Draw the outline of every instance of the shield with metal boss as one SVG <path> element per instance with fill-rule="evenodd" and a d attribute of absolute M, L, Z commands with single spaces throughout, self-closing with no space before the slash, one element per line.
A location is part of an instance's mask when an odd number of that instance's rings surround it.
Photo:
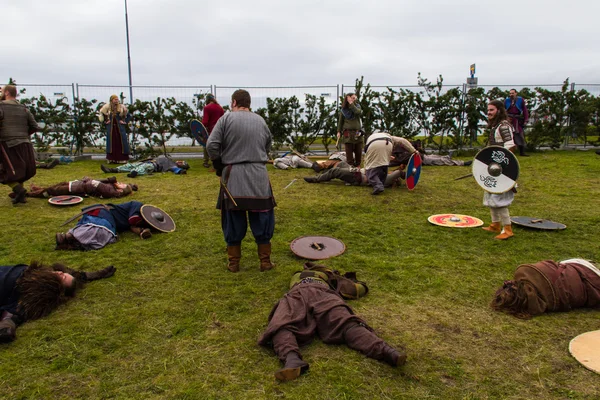
<path fill-rule="evenodd" d="M 293 253 L 302 258 L 310 260 L 321 260 L 337 256 L 345 252 L 345 245 L 341 240 L 326 236 L 304 236 L 295 239 L 291 242 L 290 247 Z"/>
<path fill-rule="evenodd" d="M 500 146 L 489 146 L 478 152 L 472 164 L 472 174 L 478 184 L 487 192 L 497 194 L 504 193 L 510 190 L 515 186 L 519 173 L 519 162 L 512 152 Z"/>
<path fill-rule="evenodd" d="M 140 211 L 142 218 L 153 228 L 161 232 L 171 232 L 175 231 L 176 226 L 174 220 L 165 212 L 159 208 L 151 205 L 143 205 Z"/>

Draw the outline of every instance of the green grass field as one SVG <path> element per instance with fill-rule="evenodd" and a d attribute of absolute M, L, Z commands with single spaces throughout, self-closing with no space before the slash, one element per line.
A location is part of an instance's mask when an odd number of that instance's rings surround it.
<path fill-rule="evenodd" d="M 410 193 L 403 187 L 387 190 L 381 196 L 371 196 L 369 188 L 344 186 L 342 182 L 307 184 L 301 177 L 314 174 L 310 169 L 283 171 L 268 167 L 278 205 L 273 250 L 274 271 L 259 272 L 256 247 L 249 232 L 243 244 L 242 272 L 228 273 L 219 212 L 215 208 L 219 181 L 193 158 L 188 175 L 159 174 L 134 179 L 141 189 L 128 198 L 162 207 L 177 221 L 177 232 L 157 235 L 146 241 L 124 232 L 117 243 L 95 252 L 54 252 L 54 235 L 66 219 L 80 210 L 76 207 L 54 208 L 41 199 L 30 199 L 27 205 L 11 206 L 6 185 L 0 188 L 1 232 L 0 261 L 3 265 L 40 260 L 48 263 L 62 261 L 77 269 L 88 270 L 114 265 L 118 268 L 114 278 L 93 282 L 73 300 L 46 318 L 21 325 L 15 343 L 0 346 L 0 398 L 15 399 L 581 399 L 600 398 L 600 377 L 579 365 L 568 353 L 568 343 L 575 335 L 599 328 L 600 314 L 595 309 L 549 314 L 526 321 L 491 311 L 488 305 L 494 292 L 520 263 L 576 257 L 600 260 L 600 157 L 589 151 L 535 153 L 521 160 L 520 187 L 510 214 L 551 219 L 567 224 L 568 230 L 552 232 L 515 229 L 515 236 L 507 241 L 493 241 L 493 234 L 478 229 L 448 229 L 428 224 L 428 215 L 449 212 L 469 214 L 489 222 L 489 210 L 482 206 L 482 191 L 472 179 L 452 180 L 471 171 L 465 167 L 424 167 L 418 188 Z M 281 366 L 271 350 L 256 345 L 272 305 L 288 290 L 289 279 L 304 263 L 290 252 L 289 242 L 301 235 L 330 235 L 343 240 L 347 247 L 346 253 L 323 263 L 343 271 L 355 271 L 370 287 L 369 296 L 349 303 L 389 344 L 406 346 L 410 358 L 404 367 L 395 369 L 341 346 L 325 346 L 318 340 L 302 350 L 310 372 L 292 383 L 278 383 L 272 374 Z M 46 185 L 88 176 L 102 177 L 99 161 L 84 161 L 40 171 L 31 182 Z M 95 204 L 95 199 L 85 199 L 84 205 Z"/>

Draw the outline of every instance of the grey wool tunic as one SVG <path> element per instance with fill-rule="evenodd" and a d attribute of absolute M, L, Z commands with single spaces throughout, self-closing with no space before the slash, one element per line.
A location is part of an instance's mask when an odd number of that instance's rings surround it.
<path fill-rule="evenodd" d="M 266 167 L 269 158 L 268 154 L 271 148 L 272 137 L 267 125 L 263 118 L 256 114 L 249 111 L 232 111 L 220 118 L 209 137 L 206 146 L 207 151 L 211 159 L 221 158 L 224 167 L 221 181 L 227 188 L 237 203 L 237 207 L 235 207 L 224 190 L 222 184 L 216 208 L 231 210 L 252 210 L 257 211 L 270 210 L 276 206 Z"/>

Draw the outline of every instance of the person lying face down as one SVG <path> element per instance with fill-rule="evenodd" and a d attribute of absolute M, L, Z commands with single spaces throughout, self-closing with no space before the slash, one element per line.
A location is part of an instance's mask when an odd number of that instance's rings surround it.
<path fill-rule="evenodd" d="M 29 265 L 21 264 L 6 266 L 0 266 L 0 342 L 12 342 L 16 337 L 16 327 L 26 321 L 38 319 L 46 316 L 59 306 L 75 296 L 76 292 L 81 289 L 86 282 L 111 277 L 116 270 L 112 265 L 96 272 L 86 272 L 73 270 L 62 264 L 57 263 L 49 267 L 35 262 Z"/>
<path fill-rule="evenodd" d="M 86 177 L 82 178 L 84 179 L 59 183 L 51 186 L 43 187 L 32 185 L 28 197 L 46 198 L 63 195 L 90 196 L 102 198 L 118 198 L 127 196 L 138 190 L 138 186 L 134 184 L 128 184 L 117 181 L 116 177 L 112 177 L 105 179 L 97 180 Z"/>
<path fill-rule="evenodd" d="M 534 264 L 523 264 L 516 269 L 513 280 L 505 281 L 502 287 L 497 290 L 491 303 L 493 310 L 505 312 L 519 318 L 527 318 L 549 312 L 569 311 L 578 308 L 591 308 L 600 306 L 600 270 L 591 262 L 581 259 L 571 259 L 558 262 L 547 260 L 538 262 Z"/>
<path fill-rule="evenodd" d="M 258 341 L 259 346 L 273 347 L 275 353 L 283 364 L 283 368 L 274 373 L 277 380 L 284 381 L 294 380 L 309 369 L 309 364 L 301 358 L 300 346 L 308 344 L 317 334 L 325 344 L 345 344 L 350 348 L 358 351 L 370 358 L 382 361 L 393 367 L 402 366 L 406 361 L 407 355 L 403 348 L 395 349 L 376 335 L 366 322 L 355 314 L 351 307 L 346 304 L 345 299 L 357 299 L 364 296 L 369 292 L 366 283 L 357 280 L 355 272 L 349 272 L 343 275 L 322 265 L 307 262 L 304 266 L 304 270 L 296 273 L 291 279 L 289 291 L 279 300 L 270 313 L 268 326 Z"/>

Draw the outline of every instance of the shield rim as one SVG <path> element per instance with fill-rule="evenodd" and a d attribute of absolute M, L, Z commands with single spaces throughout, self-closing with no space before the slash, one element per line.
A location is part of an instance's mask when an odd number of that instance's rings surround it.
<path fill-rule="evenodd" d="M 190 122 L 190 130 L 192 135 L 199 143 L 201 145 L 206 148 L 206 143 L 208 139 L 208 132 L 206 128 L 199 119 L 192 119 Z M 195 123 L 199 124 L 203 131 L 206 132 L 206 138 L 204 138 L 195 130 L 194 130 L 192 126 Z"/>
<path fill-rule="evenodd" d="M 161 232 L 167 233 L 174 232 L 176 229 L 176 224 L 174 219 L 167 213 L 162 209 L 156 206 L 149 204 L 144 204 L 140 209 L 140 215 L 145 222 L 147 223 L 153 228 Z M 166 230 L 155 226 L 144 218 L 142 211 L 144 208 L 149 206 L 158 209 L 170 218 L 173 223 L 173 229 L 171 230 Z"/>
<path fill-rule="evenodd" d="M 406 182 L 407 189 L 411 191 L 416 187 L 420 178 L 420 174 L 422 165 L 422 158 L 419 152 L 414 152 L 416 153 L 412 154 L 407 165 L 406 170 L 407 171 Z M 421 161 L 417 168 L 418 168 L 417 172 L 413 175 L 408 176 L 408 171 L 413 169 L 412 165 L 414 165 L 414 159 L 417 158 Z M 409 186 L 409 178 L 410 178 L 413 177 L 413 181 L 412 179 L 413 184 Z"/>
<path fill-rule="evenodd" d="M 484 221 L 479 218 L 464 214 L 448 213 L 442 213 L 440 214 L 435 214 L 428 217 L 428 222 L 429 222 L 434 225 L 443 227 L 452 228 L 458 228 L 463 229 L 479 227 L 483 225 L 484 225 Z M 441 215 L 452 215 L 464 217 L 468 217 L 474 219 L 478 221 L 478 225 L 466 226 L 458 226 L 444 225 L 436 223 L 431 220 L 434 217 L 439 216 Z"/>
<path fill-rule="evenodd" d="M 583 359 L 582 361 L 583 355 L 575 356 L 574 351 L 577 353 L 578 348 L 574 346 L 580 344 L 579 342 L 581 337 L 590 336 L 596 337 L 600 336 L 600 330 L 595 330 L 593 331 L 585 332 L 574 337 L 569 343 L 569 352 L 573 358 L 579 362 L 583 366 L 587 369 L 596 373 L 596 374 L 600 374 L 600 351 L 595 355 L 595 359 L 596 365 L 595 369 L 590 366 L 590 361 Z"/>
<path fill-rule="evenodd" d="M 545 219 L 541 218 L 534 218 L 526 216 L 511 216 L 511 223 L 512 223 L 521 227 L 533 229 L 538 230 L 563 230 L 567 228 L 567 225 L 558 222 Z M 515 222 L 514 218 L 520 218 L 537 219 L 541 219 L 544 221 L 550 222 L 559 226 L 555 228 L 543 228 L 539 226 L 527 225 L 523 224 L 522 222 L 516 221 Z"/>
<path fill-rule="evenodd" d="M 48 199 L 48 203 L 55 206 L 70 206 L 78 204 L 84 201 L 83 197 L 74 195 L 60 195 L 58 196 L 54 196 Z M 75 199 L 77 199 L 77 202 L 69 203 L 53 203 L 52 200 L 55 199 L 60 198 L 62 197 L 69 197 Z"/>
<path fill-rule="evenodd" d="M 472 175 L 474 179 L 478 185 L 480 187 L 484 190 L 489 193 L 496 194 L 500 194 L 505 193 L 513 189 L 517 183 L 518 178 L 520 174 L 521 167 L 517 157 L 509 150 L 504 148 L 505 147 L 495 145 L 491 145 L 484 148 L 478 151 L 476 155 L 474 156 L 473 161 L 471 168 Z M 517 175 L 513 181 L 513 185 L 509 189 L 502 191 L 492 191 L 485 187 L 481 185 L 479 180 L 477 178 L 477 174 L 475 170 L 477 162 L 482 162 L 476 158 L 478 155 L 490 148 L 496 148 L 500 149 L 504 152 L 510 153 L 517 165 Z M 501 174 L 505 176 L 507 175 Z"/>
<path fill-rule="evenodd" d="M 327 259 L 338 256 L 344 253 L 346 249 L 345 243 L 339 239 L 329 236 L 320 235 L 316 236 L 310 235 L 304 235 L 294 239 L 290 244 L 290 250 L 298 257 L 309 260 L 322 260 Z M 293 245 L 303 238 L 325 238 L 332 239 L 338 242 L 342 245 L 342 249 L 340 253 L 330 255 L 330 256 L 318 258 L 310 258 L 300 255 L 294 251 Z"/>

